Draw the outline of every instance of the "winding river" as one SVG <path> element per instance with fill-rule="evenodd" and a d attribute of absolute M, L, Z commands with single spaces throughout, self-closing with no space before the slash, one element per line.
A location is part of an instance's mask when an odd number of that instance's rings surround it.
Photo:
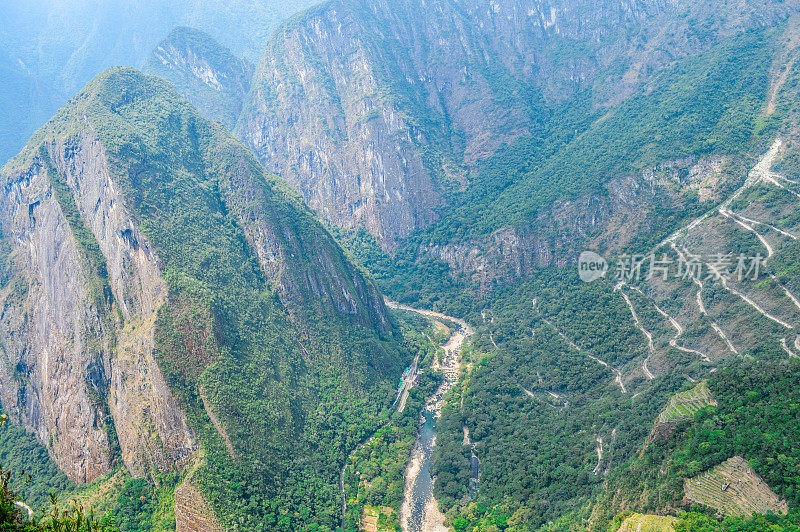
<path fill-rule="evenodd" d="M 448 530 L 444 523 L 444 517 L 439 510 L 433 494 L 433 479 L 430 473 L 432 462 L 432 454 L 435 444 L 436 437 L 435 414 L 427 408 L 422 413 L 422 422 L 416 443 L 412 451 L 411 458 L 405 472 L 406 483 L 404 498 L 401 508 L 400 515 L 402 530 L 406 532 L 429 531 L 444 532 Z"/>
<path fill-rule="evenodd" d="M 400 519 L 403 532 L 447 532 L 444 515 L 440 512 L 433 494 L 433 479 L 430 473 L 433 461 L 432 456 L 436 438 L 436 421 L 441 413 L 442 399 L 457 381 L 460 365 L 461 349 L 465 340 L 474 333 L 474 329 L 465 321 L 433 311 L 418 309 L 387 300 L 386 305 L 390 308 L 416 313 L 430 319 L 451 322 L 457 324 L 459 328 L 453 332 L 445 345 L 443 359 L 435 361 L 433 368 L 443 371 L 444 379 L 433 395 L 428 398 L 420 417 L 420 430 L 405 472 L 405 487 L 404 498 L 400 512 Z M 345 476 L 347 465 L 358 451 L 372 439 L 374 434 L 356 447 L 349 455 L 340 472 L 340 488 L 342 500 L 342 528 L 345 528 L 347 506 Z M 414 362 L 411 372 L 397 398 L 398 410 L 402 411 L 416 372 L 417 358 Z M 378 429 L 388 426 L 391 420 Z"/>
<path fill-rule="evenodd" d="M 387 301 L 387 305 L 391 308 L 414 312 L 426 317 L 456 323 L 460 328 L 453 332 L 444 347 L 444 357 L 434 363 L 434 368 L 442 370 L 444 379 L 433 395 L 429 397 L 421 415 L 421 424 L 417 439 L 405 472 L 405 491 L 400 513 L 400 521 L 403 532 L 446 532 L 445 517 L 439 510 L 438 504 L 433 495 L 433 479 L 430 473 L 433 462 L 432 456 L 436 441 L 436 422 L 441 412 L 443 397 L 457 381 L 460 365 L 461 349 L 466 338 L 473 334 L 474 330 L 465 321 L 436 312 L 421 310 Z"/>

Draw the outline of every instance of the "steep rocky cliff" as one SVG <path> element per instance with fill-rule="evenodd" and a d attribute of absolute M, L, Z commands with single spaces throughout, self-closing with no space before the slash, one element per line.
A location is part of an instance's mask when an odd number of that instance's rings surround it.
<path fill-rule="evenodd" d="M 638 91 L 653 76 L 682 57 L 704 50 L 721 40 L 751 28 L 773 24 L 798 8 L 796 3 L 770 2 L 762 6 L 657 1 L 592 3 L 568 1 L 540 2 L 512 0 L 493 2 L 361 2 L 357 0 L 336 0 L 315 8 L 278 29 L 259 64 L 237 130 L 268 167 L 294 184 L 318 213 L 341 227 L 365 226 L 388 251 L 401 239 L 438 219 L 438 208 L 450 202 L 449 192 L 467 185 L 473 165 L 523 136 L 549 136 L 554 123 L 565 120 L 560 107 L 588 103 L 589 109 L 616 104 Z"/>
<path fill-rule="evenodd" d="M 198 447 L 213 448 L 217 431 L 245 458 L 258 445 L 268 454 L 282 429 L 254 433 L 236 399 L 223 399 L 233 375 L 261 382 L 246 406 L 256 408 L 255 392 L 297 415 L 321 399 L 312 395 L 323 373 L 364 403 L 382 396 L 400 368 L 391 322 L 380 294 L 347 259 L 328 234 L 285 184 L 265 172 L 243 146 L 228 136 L 220 126 L 207 122 L 165 82 L 129 69 L 113 69 L 97 77 L 30 141 L 27 149 L 2 169 L 2 287 L 0 397 L 4 410 L 39 437 L 71 480 L 88 483 L 109 470 L 119 457 L 134 476 L 181 467 L 194 457 Z M 302 373 L 304 382 L 287 391 L 281 379 L 298 379 Z M 300 456 L 308 449 L 298 442 L 295 450 Z M 256 362 L 254 357 L 269 357 L 270 363 Z M 215 373 L 202 372 L 216 363 Z M 198 484 L 207 489 L 209 476 Z"/>
<path fill-rule="evenodd" d="M 35 430 L 42 441 L 47 443 L 58 463 L 73 481 L 89 482 L 109 468 L 114 447 L 119 444 L 123 459 L 133 473 L 141 476 L 151 468 L 169 468 L 187 458 L 195 443 L 152 357 L 154 317 L 167 294 L 156 256 L 132 219 L 112 181 L 103 145 L 95 135 L 84 131 L 68 137 L 49 138 L 28 149 L 28 160 L 19 166 L 10 165 L 4 171 L 3 233 L 11 247 L 11 283 L 5 290 L 3 321 L 7 370 L 3 384 L 3 407 L 16 410 L 23 424 Z"/>
<path fill-rule="evenodd" d="M 41 164 L 4 177 L 3 232 L 7 246 L 13 246 L 14 269 L 6 274 L 11 276 L 3 291 L 3 310 L 4 347 L 2 399 L 4 409 L 12 412 L 50 448 L 61 467 L 71 479 L 86 482 L 103 473 L 110 465 L 108 432 L 104 430 L 108 422 L 101 407 L 92 400 L 88 383 L 90 373 L 103 380 L 106 367 L 101 356 L 110 349 L 107 326 L 98 319 L 100 301 L 90 293 L 92 272 L 51 189 L 47 172 Z"/>
<path fill-rule="evenodd" d="M 219 121 L 229 129 L 233 129 L 242 107 L 243 99 L 249 90 L 253 67 L 250 63 L 237 57 L 228 49 L 218 43 L 210 36 L 198 30 L 184 27 L 174 29 L 155 49 L 150 56 L 143 70 L 146 73 L 158 76 L 172 83 L 178 91 L 190 101 L 205 118 Z"/>
<path fill-rule="evenodd" d="M 795 92 L 798 19 L 796 15 L 781 25 L 731 38 L 655 77 L 646 89 L 597 116 L 588 129 L 544 156 L 537 145 L 501 151 L 479 167 L 474 185 L 463 194 L 438 224 L 419 236 L 418 258 L 433 257 L 446 261 L 454 272 L 466 273 L 485 288 L 498 279 L 510 280 L 531 273 L 536 266 L 566 265 L 574 262 L 581 250 L 592 249 L 612 255 L 649 237 L 654 245 L 680 218 L 713 208 L 744 181 L 748 168 L 773 139 L 774 131 L 791 124 L 790 111 Z"/>

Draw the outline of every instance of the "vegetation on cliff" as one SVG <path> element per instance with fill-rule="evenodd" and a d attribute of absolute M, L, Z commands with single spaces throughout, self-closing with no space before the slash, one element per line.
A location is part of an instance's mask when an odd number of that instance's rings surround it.
<path fill-rule="evenodd" d="M 112 305 L 105 260 L 52 156 L 69 140 L 85 134 L 100 141 L 113 179 L 138 227 L 154 248 L 169 294 L 155 321 L 155 357 L 200 447 L 191 477 L 225 526 L 242 530 L 335 530 L 341 522 L 341 473 L 346 504 L 345 530 L 357 528 L 364 508 L 379 507 L 383 526 L 397 528 L 404 465 L 418 428 L 418 412 L 441 376 L 426 369 L 402 413 L 391 414 L 398 376 L 418 353 L 427 368 L 436 344 L 421 323 L 393 323 L 369 277 L 351 264 L 351 256 L 375 277 L 386 293 L 404 303 L 446 310 L 477 325 L 459 383 L 445 399 L 435 449 L 435 495 L 456 532 L 598 529 L 619 529 L 631 510 L 675 515 L 674 530 L 796 531 L 800 501 L 799 363 L 791 359 L 795 339 L 762 311 L 746 324 L 753 341 L 738 352 L 729 341 L 728 363 L 680 346 L 702 336 L 693 325 L 716 326 L 702 302 L 725 318 L 754 315 L 758 305 L 710 283 L 671 293 L 662 310 L 637 286 L 623 287 L 607 280 L 585 285 L 572 270 L 532 266 L 521 281 L 512 266 L 484 286 L 424 250 L 439 245 L 469 245 L 502 228 L 537 228 L 535 220 L 555 204 L 586 196 L 607 197 L 614 182 L 679 158 L 719 157 L 726 180 L 716 191 L 723 197 L 743 182 L 753 157 L 771 143 L 793 108 L 792 100 L 780 92 L 775 113 L 763 113 L 770 88 L 770 64 L 783 40 L 785 26 L 747 31 L 671 64 L 626 101 L 605 107 L 586 89 L 556 103 L 545 99 L 541 89 L 524 89 L 498 69 L 482 73 L 506 106 L 531 118 L 527 134 L 500 149 L 457 184 L 434 169 L 466 142 L 445 118 L 428 117 L 408 76 L 390 63 L 377 73 L 382 98 L 408 110 L 409 131 L 431 142 L 421 154 L 451 202 L 436 224 L 413 235 L 390 257 L 366 229 L 324 228 L 286 183 L 265 171 L 250 152 L 217 124 L 209 123 L 165 82 L 129 69 L 112 69 L 97 77 L 42 130 L 8 168 L 20 168 L 34 161 L 46 168 L 52 191 L 100 286 L 95 291 L 103 313 Z M 733 456 L 741 456 L 791 507 L 790 515 L 719 518 L 701 507 L 688 508 L 683 499 L 683 479 L 704 473 Z M 108 512 L 123 532 L 159 529 L 172 518 L 162 515 L 184 470 L 121 480 Z M 673 182 L 681 201 L 654 196 L 642 226 L 623 252 L 646 252 L 683 222 L 713 207 L 689 187 L 683 167 Z M 11 441 L 0 438 L 0 459 L 6 450 L 29 453 L 24 468 L 37 477 L 30 486 L 0 482 L 0 509 L 17 523 L 16 492 L 42 508 L 49 490 L 72 490 L 27 434 Z M 241 106 L 240 94 L 224 99 L 183 77 L 178 89 L 195 94 L 194 102 L 232 127 Z M 779 245 L 761 288 L 796 290 L 798 246 Z M 181 29 L 170 40 L 228 67 L 237 60 L 205 35 Z M 718 237 L 721 251 L 760 254 L 766 237 L 732 229 Z M 765 193 L 773 222 L 758 225 L 770 239 L 791 229 L 798 214 L 780 212 L 779 201 Z M 666 314 L 685 298 L 696 298 L 700 307 L 686 331 Z M 800 157 L 791 153 L 776 167 L 791 179 L 800 177 Z M 588 52 L 577 44 L 549 51 L 566 64 Z M 556 230 L 538 234 L 543 249 L 564 236 Z M 85 521 L 85 513 L 78 507 L 52 518 Z M 786 85 L 797 89 L 800 71 L 789 62 Z M 335 79 L 326 71 L 317 79 L 330 97 Z M 367 42 L 376 57 L 398 43 Z M 662 410 L 670 431 L 650 431 Z M 480 459 L 480 479 L 474 479 L 472 452 Z M 248 77 L 247 64 L 225 75 Z M 351 16 L 369 18 L 353 1 Z M 708 377 L 707 388 L 684 384 Z M 744 194 L 732 208 L 743 208 L 751 198 Z M 281 55 L 275 69 L 292 69 Z M 111 525 L 89 521 L 88 530 Z"/>
<path fill-rule="evenodd" d="M 253 67 L 250 63 L 237 57 L 227 48 L 221 45 L 206 33 L 186 27 L 179 27 L 172 31 L 156 48 L 148 59 L 143 69 L 145 73 L 161 77 L 173 84 L 178 91 L 187 98 L 204 117 L 221 122 L 227 129 L 232 130 L 241 110 L 243 98 L 249 90 Z"/>
<path fill-rule="evenodd" d="M 462 392 L 453 394 L 439 424 L 436 461 L 438 499 L 456 530 L 563 530 L 601 522 L 603 528 L 620 508 L 600 510 L 612 502 L 592 503 L 619 488 L 638 511 L 673 511 L 680 504 L 683 477 L 706 470 L 737 454 L 744 456 L 771 487 L 796 507 L 791 443 L 798 420 L 793 413 L 791 388 L 797 368 L 777 360 L 786 357 L 773 324 L 759 318 L 749 325 L 756 339 L 747 355 L 758 359 L 750 364 L 737 358 L 729 368 L 712 375 L 709 384 L 721 406 L 700 412 L 700 423 L 680 429 L 672 443 L 649 446 L 643 458 L 636 457 L 666 400 L 681 388 L 686 376 L 708 374 L 703 362 L 667 346 L 662 376 L 650 381 L 636 365 L 648 357 L 648 347 L 612 284 L 585 285 L 570 271 L 533 269 L 532 279 L 516 280 L 514 285 L 492 285 L 490 294 L 481 293 L 469 279 L 421 251 L 433 243 L 462 242 L 503 226 L 532 223 L 540 206 L 603 186 L 612 176 L 637 173 L 659 162 L 685 156 L 725 155 L 728 195 L 752 163 L 749 154 L 764 151 L 791 112 L 791 86 L 798 73 L 792 69 L 776 113 L 766 119 L 762 113 L 769 83 L 766 66 L 779 44 L 780 28 L 751 32 L 725 42 L 660 74 L 643 93 L 589 121 L 584 132 L 555 146 L 552 139 L 522 142 L 499 152 L 482 166 L 475 186 L 440 223 L 414 237 L 389 260 L 365 231 L 340 232 L 341 241 L 373 272 L 384 290 L 407 303 L 447 310 L 480 325 L 468 359 L 475 365 L 464 375 Z M 797 516 L 718 519 L 702 514 L 681 514 L 677 525 L 683 530 L 702 524 L 710 530 L 794 529 Z M 702 208 L 696 200 L 683 210 L 661 209 L 651 218 L 651 229 L 623 251 L 645 253 L 672 231 L 682 218 L 696 217 Z M 481 463 L 481 487 L 476 499 L 469 498 L 470 454 L 462 442 L 462 428 L 468 427 Z M 790 245 L 781 247 L 769 264 L 785 286 L 792 286 L 796 262 Z M 738 253 L 764 253 L 763 245 L 747 233 L 731 231 L 719 245 Z M 638 310 L 648 327 L 670 329 L 653 307 Z M 642 464 L 652 452 L 682 463 L 664 477 L 660 459 Z M 739 418 L 765 419 L 758 437 Z M 716 306 L 724 297 L 717 288 L 705 294 L 707 304 Z M 616 370 L 634 378 L 626 378 L 627 394 L 615 381 Z M 765 199 L 778 217 L 778 201 Z M 792 157 L 782 165 L 791 172 Z"/>
<path fill-rule="evenodd" d="M 339 518 L 338 471 L 349 451 L 382 421 L 381 414 L 390 406 L 396 381 L 411 355 L 387 319 L 388 313 L 372 283 L 350 264 L 332 238 L 281 180 L 265 172 L 245 149 L 218 126 L 206 121 L 166 83 L 130 69 L 113 69 L 97 77 L 30 141 L 30 150 L 11 163 L 20 166 L 40 157 L 37 146 L 53 147 L 74 136 L 95 135 L 101 140 L 115 184 L 121 188 L 127 206 L 159 257 L 170 295 L 156 322 L 155 357 L 206 453 L 194 476 L 224 523 L 250 529 L 333 529 Z M 83 228 L 77 208 L 67 209 L 79 234 Z M 71 199 L 70 187 L 56 181 L 58 196 Z M 270 257 L 256 254 L 266 235 Z"/>
<path fill-rule="evenodd" d="M 666 440 L 658 439 L 644 450 L 642 455 L 611 477 L 611 494 L 616 494 L 620 503 L 635 498 L 642 511 L 660 511 L 679 506 L 683 495 L 683 479 L 694 477 L 735 456 L 742 456 L 770 488 L 796 508 L 800 503 L 800 455 L 796 445 L 800 423 L 798 380 L 800 376 L 800 361 L 752 360 L 747 362 L 737 361 L 709 377 L 709 389 L 718 402 L 718 406 L 709 406 L 696 413 L 693 419 L 682 423 Z"/>

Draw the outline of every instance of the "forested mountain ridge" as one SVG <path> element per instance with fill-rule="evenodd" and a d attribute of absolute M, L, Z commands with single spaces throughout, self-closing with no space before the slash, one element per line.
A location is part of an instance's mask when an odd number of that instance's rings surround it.
<path fill-rule="evenodd" d="M 639 278 L 617 273 L 589 285 L 580 281 L 570 260 L 566 268 L 532 267 L 521 279 L 494 287 L 469 314 L 479 326 L 461 393 L 453 396 L 442 418 L 436 469 L 438 494 L 458 531 L 493 526 L 508 530 L 547 529 L 637 530 L 659 530 L 660 522 L 672 530 L 794 530 L 797 525 L 797 460 L 791 448 L 799 418 L 792 405 L 800 355 L 798 262 L 797 115 L 797 17 L 792 18 L 772 34 L 738 39 L 734 48 L 723 43 L 698 59 L 719 66 L 730 51 L 773 43 L 753 56 L 759 87 L 737 127 L 726 126 L 730 151 L 707 150 L 720 159 L 663 160 L 652 168 L 644 164 L 643 178 L 672 180 L 696 193 L 692 210 L 676 209 L 677 218 L 651 217 L 640 229 L 646 239 L 608 240 L 618 247 L 604 247 L 584 237 L 576 243 L 616 258 L 635 255 L 673 265 L 697 259 L 706 273 L 666 278 L 648 274 L 649 261 Z M 694 407 L 670 429 L 649 432 L 670 397 L 686 383 L 707 378 L 713 399 Z M 468 500 L 471 467 L 461 437 L 468 432 L 481 463 L 481 499 Z M 669 122 L 656 143 L 630 145 L 644 161 L 671 150 Z M 705 142 L 702 121 L 714 112 L 702 106 L 682 142 Z M 621 116 L 633 131 L 655 106 L 620 107 Z M 736 277 L 737 257 L 761 257 L 758 278 Z M 671 108 L 670 122 L 680 123 L 694 107 L 693 98 L 683 98 Z M 701 503 L 709 508 L 708 515 L 679 513 Z M 768 510 L 789 515 L 766 520 L 750 515 Z M 664 521 L 631 512 L 679 516 Z M 576 162 L 586 172 L 594 163 L 583 157 Z M 697 160 L 710 170 L 699 174 L 692 166 Z M 578 152 L 569 150 L 556 159 L 561 162 Z M 571 235 L 563 230 L 552 232 L 555 239 Z M 700 63 L 678 70 L 690 74 Z M 713 517 L 715 512 L 729 517 L 722 522 Z M 735 52 L 739 67 L 746 55 Z M 615 139 L 608 131 L 601 139 Z M 636 202 L 636 195 L 620 196 Z M 469 305 L 464 297 L 456 305 Z"/>
<path fill-rule="evenodd" d="M 0 365 L 0 398 L 10 417 L 32 431 L 78 488 L 76 496 L 93 504 L 111 494 L 113 514 L 124 517 L 123 531 L 172 528 L 261 530 L 397 529 L 408 520 L 409 477 L 422 408 L 442 401 L 441 417 L 424 419 L 433 458 L 424 462 L 436 497 L 421 501 L 457 532 L 556 530 L 636 530 L 643 521 L 683 529 L 794 530 L 800 486 L 797 449 L 800 303 L 798 200 L 800 196 L 800 3 L 555 1 L 444 2 L 333 0 L 299 15 L 278 28 L 255 69 L 204 33 L 180 27 L 154 50 L 148 69 L 175 85 L 128 69 L 112 69 L 92 80 L 1 172 L 0 229 L 0 343 L 9 363 Z M 441 313 L 433 323 L 399 313 L 391 320 L 379 290 L 350 260 L 358 260 L 390 298 L 415 307 L 443 310 L 475 328 L 463 352 L 439 344 L 462 333 Z M 585 248 L 613 262 L 641 256 L 641 276 L 614 274 L 587 284 L 573 265 Z M 32 442 L 21 439 L 53 486 L 67 485 Z M 647 276 L 648 267 L 659 260 L 673 268 L 671 277 Z M 734 268 L 760 265 L 754 276 L 734 276 Z M 728 494 L 719 482 L 731 476 L 737 484 Z M 761 495 L 740 504 L 729 494 Z M 789 515 L 749 517 L 755 510 Z M 46 486 L 30 490 L 40 502 Z"/>
<path fill-rule="evenodd" d="M 7 124 L 14 137 L 0 136 L 0 165 L 20 151 L 28 138 L 74 94 L 99 72 L 113 66 L 141 67 L 154 47 L 177 26 L 191 26 L 210 33 L 240 56 L 256 61 L 264 43 L 277 25 L 298 11 L 314 5 L 314 0 L 298 0 L 275 2 L 268 0 L 244 0 L 232 2 L 183 0 L 177 1 L 150 0 L 122 1 L 113 4 L 99 0 L 54 1 L 48 0 L 6 0 L 0 6 L 0 56 L 6 56 L 15 76 L 22 74 L 26 82 L 21 86 L 4 75 L 0 98 L 0 124 L 5 133 Z M 5 57 L 0 62 L 0 68 L 6 69 Z"/>
<path fill-rule="evenodd" d="M 584 132 L 563 143 L 557 139 L 522 140 L 478 165 L 473 185 L 455 195 L 457 199 L 437 223 L 407 239 L 388 262 L 374 247 L 368 234 L 342 232 L 343 239 L 357 243 L 364 259 L 389 292 L 411 288 L 394 296 L 409 304 L 440 304 L 445 300 L 437 293 L 452 290 L 487 292 L 499 283 L 516 282 L 543 266 L 569 265 L 583 249 L 595 249 L 610 256 L 632 248 L 644 250 L 662 240 L 681 223 L 714 208 L 744 181 L 748 171 L 768 148 L 781 128 L 791 124 L 797 51 L 797 16 L 772 27 L 748 32 L 718 44 L 660 73 L 641 91 L 624 102 L 597 115 Z"/>
<path fill-rule="evenodd" d="M 36 434 L 71 481 L 91 482 L 121 463 L 137 478 L 194 465 L 192 479 L 224 522 L 275 523 L 278 507 L 295 506 L 297 523 L 328 523 L 336 516 L 338 460 L 379 417 L 407 360 L 379 292 L 347 259 L 339 247 L 286 184 L 263 170 L 251 154 L 219 126 L 206 121 L 166 83 L 131 69 L 113 69 L 98 76 L 31 139 L 26 149 L 2 169 L 3 319 L 2 403 L 11 417 Z M 241 502 L 252 500 L 259 512 L 242 512 Z"/>
<path fill-rule="evenodd" d="M 246 60 L 239 59 L 228 49 L 222 46 L 206 33 L 186 27 L 178 27 L 157 46 L 148 59 L 143 69 L 145 73 L 158 76 L 168 81 L 197 108 L 205 118 L 221 122 L 227 129 L 232 130 L 240 113 L 245 95 L 248 93 L 254 66 Z"/>
<path fill-rule="evenodd" d="M 696 480 L 742 458 L 778 497 L 789 500 L 789 516 L 766 524 L 790 531 L 795 521 L 796 459 L 790 450 L 797 419 L 794 409 L 782 414 L 781 390 L 790 390 L 797 373 L 800 287 L 797 283 L 798 193 L 797 153 L 798 18 L 795 14 L 720 40 L 660 71 L 623 102 L 589 114 L 585 129 L 573 136 L 522 140 L 477 165 L 474 188 L 467 187 L 431 227 L 413 235 L 389 260 L 366 231 L 339 233 L 390 295 L 409 304 L 443 309 L 478 326 L 462 369 L 461 386 L 455 387 L 439 422 L 434 465 L 437 500 L 455 530 L 605 530 L 619 511 L 675 513 L 692 505 L 682 499 L 682 475 Z M 613 278 L 587 285 L 578 279 L 573 263 L 582 249 L 596 250 L 610 259 L 640 254 L 677 265 L 688 257 L 702 257 L 704 274 L 695 281 L 690 277 L 633 281 Z M 650 448 L 655 455 L 634 463 L 665 403 L 688 382 L 706 378 L 719 398 L 719 411 L 702 412 L 702 424 Z M 717 257 L 732 257 L 731 274 L 739 256 L 764 258 L 758 281 L 727 278 L 722 283 L 709 268 Z M 692 514 L 676 525 L 687 531 L 701 524 L 711 530 L 757 530 L 764 522 L 732 516 L 728 522 Z M 745 414 L 768 418 L 769 435 L 749 437 L 743 421 Z M 393 500 L 390 492 L 369 489 L 370 505 Z M 474 495 L 475 460 L 480 462 L 480 489 Z M 625 482 L 631 469 L 639 476 Z"/>
<path fill-rule="evenodd" d="M 747 183 L 727 194 L 721 207 L 695 217 L 660 246 L 623 249 L 623 253 L 655 252 L 656 260 L 676 264 L 690 255 L 703 263 L 703 276 L 647 277 L 647 265 L 640 280 L 611 277 L 588 284 L 579 279 L 575 268 L 538 268 L 524 279 L 499 286 L 473 303 L 468 318 L 478 329 L 462 369 L 461 384 L 449 398 L 438 426 L 435 466 L 437 498 L 456 530 L 473 531 L 495 526 L 502 530 L 616 530 L 628 516 L 633 520 L 623 530 L 637 530 L 635 512 L 675 516 L 675 530 L 761 530 L 774 525 L 774 530 L 796 530 L 798 461 L 793 448 L 798 421 L 794 388 L 800 359 L 798 261 L 798 192 L 794 176 L 796 122 L 792 119 L 748 173 Z M 676 391 L 695 388 L 701 379 L 708 379 L 710 393 L 701 393 L 686 415 L 668 401 Z M 764 261 L 758 279 L 740 279 L 732 273 L 738 256 L 761 257 Z M 732 256 L 733 262 L 722 281 L 709 271 L 714 258 Z M 674 426 L 650 432 L 654 424 L 673 408 L 678 412 Z M 480 460 L 480 487 L 477 497 L 472 494 L 475 471 L 471 454 Z M 712 507 L 707 514 L 681 516 L 698 502 Z M 749 513 L 767 511 L 790 513 L 768 522 Z M 465 309 L 467 298 L 439 302 Z M 714 512 L 730 517 L 717 522 Z M 794 108 L 794 95 L 785 100 Z"/>

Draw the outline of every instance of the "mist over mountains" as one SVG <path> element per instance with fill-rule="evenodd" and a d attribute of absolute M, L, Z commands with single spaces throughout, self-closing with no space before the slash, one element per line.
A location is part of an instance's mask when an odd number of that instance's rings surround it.
<path fill-rule="evenodd" d="M 0 90 L 0 123 L 3 133 L 0 143 L 0 158 L 3 162 L 18 151 L 30 135 L 70 97 L 99 72 L 111 66 L 142 66 L 155 45 L 177 26 L 189 26 L 205 31 L 230 48 L 239 56 L 254 61 L 260 56 L 263 45 L 278 23 L 299 11 L 317 2 L 309 0 L 292 0 L 281 2 L 265 0 L 222 1 L 106 0 L 7 0 L 0 5 L 0 67 L 4 75 Z"/>

